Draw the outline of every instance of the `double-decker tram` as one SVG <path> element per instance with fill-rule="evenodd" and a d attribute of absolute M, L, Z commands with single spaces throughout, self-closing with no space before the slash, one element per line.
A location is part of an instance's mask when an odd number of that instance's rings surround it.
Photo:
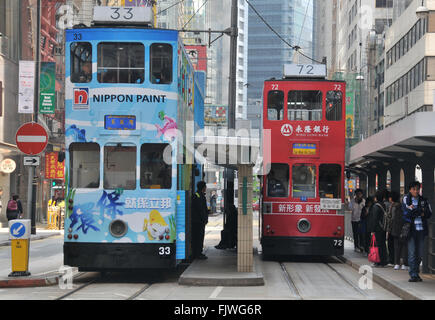
<path fill-rule="evenodd" d="M 263 124 L 264 134 L 269 130 L 271 144 L 270 149 L 270 167 L 266 168 L 262 183 L 261 241 L 263 256 L 290 255 L 342 255 L 344 251 L 344 217 L 343 213 L 344 193 L 345 143 L 345 82 L 326 80 L 326 65 L 299 65 L 293 64 L 284 66 L 284 78 L 280 80 L 267 80 L 264 84 Z"/>
<path fill-rule="evenodd" d="M 143 27 L 107 26 L 95 26 L 66 30 L 66 97 L 65 101 L 67 209 L 65 219 L 64 264 L 77 267 L 81 270 L 118 270 L 174 267 L 181 261 L 188 258 L 190 245 L 190 224 L 189 201 L 199 170 L 193 164 L 191 149 L 184 147 L 194 132 L 194 109 L 201 110 L 204 97 L 199 94 L 194 70 L 185 51 L 177 31 L 153 29 Z"/>

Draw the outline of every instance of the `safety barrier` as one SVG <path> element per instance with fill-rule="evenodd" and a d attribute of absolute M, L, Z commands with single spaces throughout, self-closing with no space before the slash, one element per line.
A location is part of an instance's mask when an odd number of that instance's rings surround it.
<path fill-rule="evenodd" d="M 65 213 L 64 207 L 54 206 L 48 206 L 47 215 L 47 219 L 48 229 L 55 230 L 60 230 L 64 228 L 64 211 Z"/>

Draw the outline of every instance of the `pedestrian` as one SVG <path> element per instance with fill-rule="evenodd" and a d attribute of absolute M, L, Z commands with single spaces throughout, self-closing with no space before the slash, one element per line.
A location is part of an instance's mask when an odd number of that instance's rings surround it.
<path fill-rule="evenodd" d="M 389 200 L 390 200 L 390 193 L 386 188 L 383 192 L 383 200 L 385 211 L 388 212 L 391 206 L 391 204 Z"/>
<path fill-rule="evenodd" d="M 361 215 L 360 222 L 361 220 L 360 227 L 360 233 L 362 237 L 361 242 L 365 252 L 368 256 L 369 251 L 370 241 L 370 234 L 368 231 L 367 223 L 370 209 L 374 203 L 374 198 L 370 196 L 368 196 L 365 200 L 365 205 L 362 210 Z"/>
<path fill-rule="evenodd" d="M 373 266 L 382 267 L 386 266 L 388 262 L 387 257 L 386 239 L 385 224 L 386 214 L 384 204 L 383 202 L 384 198 L 384 192 L 378 191 L 375 196 L 375 203 L 371 207 L 369 214 L 367 226 L 368 226 L 368 230 L 371 234 L 371 237 L 375 236 L 376 240 L 376 246 L 379 248 L 380 262 L 375 264 Z"/>
<path fill-rule="evenodd" d="M 210 198 L 211 213 L 214 214 L 216 213 L 216 204 L 217 196 L 215 191 L 213 191 Z"/>
<path fill-rule="evenodd" d="M 9 200 L 7 206 L 7 210 L 6 212 L 8 221 L 21 218 L 23 213 L 23 210 L 21 202 L 18 195 L 13 195 L 12 199 Z"/>
<path fill-rule="evenodd" d="M 388 196 L 388 205 L 386 211 L 385 227 L 386 233 L 387 248 L 388 254 L 388 262 L 389 264 L 394 265 L 395 258 L 394 245 L 394 239 L 392 235 L 392 217 L 393 203 L 392 196 L 391 196 L 393 192 L 390 192 L 386 191 L 384 196 Z M 395 199 L 397 196 L 397 194 L 395 194 Z"/>
<path fill-rule="evenodd" d="M 424 248 L 424 240 L 428 233 L 428 225 L 427 220 L 431 218 L 432 212 L 431 207 L 427 200 L 420 195 L 421 184 L 416 180 L 409 185 L 409 193 L 405 195 L 402 202 L 402 206 L 405 223 L 409 225 L 408 242 L 408 251 L 409 273 L 410 277 L 409 282 L 421 282 L 422 280 L 419 275 L 419 270 L 423 255 Z"/>
<path fill-rule="evenodd" d="M 193 195 L 192 204 L 192 239 L 193 259 L 207 259 L 207 256 L 202 253 L 203 249 L 204 238 L 205 232 L 205 227 L 208 222 L 208 212 L 207 203 L 205 195 L 206 191 L 206 183 L 203 181 L 199 181 L 197 184 L 197 192 Z"/>
<path fill-rule="evenodd" d="M 392 238 L 394 245 L 394 255 L 393 253 L 394 261 L 394 270 L 400 270 L 400 264 L 402 270 L 408 270 L 408 264 L 407 241 L 400 238 L 400 236 L 404 223 L 402 207 L 399 193 L 394 191 L 390 193 L 391 204 L 391 227 L 389 231 L 391 235 L 388 239 Z"/>
<path fill-rule="evenodd" d="M 352 228 L 354 243 L 354 251 L 358 251 L 362 252 L 362 243 L 360 233 L 360 226 L 362 209 L 363 209 L 365 205 L 365 201 L 363 198 L 363 191 L 360 189 L 356 189 L 354 198 L 349 202 L 349 208 L 352 212 L 351 219 Z"/>
<path fill-rule="evenodd" d="M 221 232 L 221 240 L 219 244 L 214 247 L 217 249 L 233 249 L 237 244 L 237 227 L 238 213 L 237 209 L 234 204 L 231 204 L 227 212 L 226 217 L 224 228 Z"/>

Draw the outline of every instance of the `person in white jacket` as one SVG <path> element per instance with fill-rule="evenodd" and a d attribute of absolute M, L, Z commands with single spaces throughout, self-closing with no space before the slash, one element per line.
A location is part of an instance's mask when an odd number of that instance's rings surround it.
<path fill-rule="evenodd" d="M 351 220 L 355 251 L 358 252 L 358 251 L 362 252 L 363 250 L 361 247 L 362 243 L 361 240 L 362 238 L 359 231 L 360 224 L 361 218 L 361 212 L 365 205 L 365 201 L 363 198 L 363 191 L 360 189 L 356 189 L 354 198 L 350 201 L 348 209 L 352 211 Z"/>

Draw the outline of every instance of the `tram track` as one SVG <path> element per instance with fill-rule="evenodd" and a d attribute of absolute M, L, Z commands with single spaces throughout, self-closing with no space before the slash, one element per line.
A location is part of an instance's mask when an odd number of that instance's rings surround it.
<path fill-rule="evenodd" d="M 107 279 L 107 274 L 106 276 L 98 278 L 93 279 L 87 282 L 56 298 L 53 300 L 63 300 L 76 294 L 91 285 L 102 284 L 106 284 L 108 283 L 103 280 Z M 126 297 L 124 300 L 133 300 L 140 296 L 143 293 L 148 289 L 150 288 L 153 283 L 149 282 L 150 283 L 145 283 L 141 288 L 137 290 L 132 294 Z"/>

